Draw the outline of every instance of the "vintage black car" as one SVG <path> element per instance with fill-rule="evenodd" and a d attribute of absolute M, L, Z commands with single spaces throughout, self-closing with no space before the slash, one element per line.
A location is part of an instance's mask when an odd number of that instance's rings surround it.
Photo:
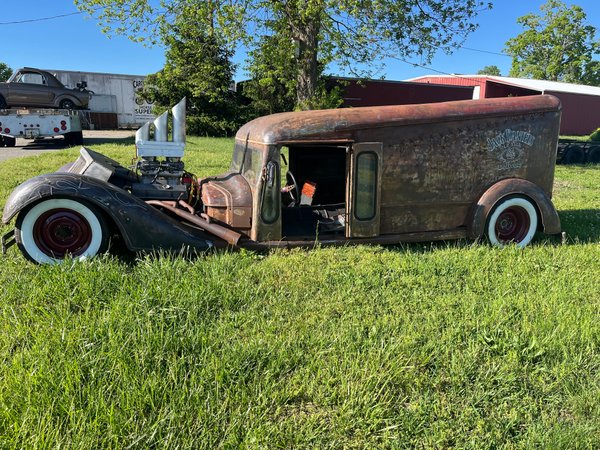
<path fill-rule="evenodd" d="M 78 88 L 67 88 L 53 75 L 49 72 L 33 68 L 23 68 L 14 72 L 7 82 L 0 83 L 0 109 L 15 107 L 30 107 L 72 109 L 86 109 L 89 104 L 91 94 L 82 86 Z"/>

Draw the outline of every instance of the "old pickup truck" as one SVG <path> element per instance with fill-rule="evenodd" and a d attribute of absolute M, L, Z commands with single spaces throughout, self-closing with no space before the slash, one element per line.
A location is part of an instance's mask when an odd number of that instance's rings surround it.
<path fill-rule="evenodd" d="M 551 201 L 561 108 L 558 100 L 550 95 L 426 104 L 281 113 L 256 119 L 243 126 L 236 135 L 231 166 L 226 173 L 198 180 L 184 169 L 182 159 L 185 142 L 185 106 L 183 101 L 173 109 L 173 141 L 167 141 L 167 113 L 136 132 L 137 162 L 131 169 L 83 147 L 78 160 L 57 172 L 30 179 L 15 189 L 4 206 L 3 223 L 8 223 L 17 216 L 15 229 L 3 236 L 3 249 L 16 242 L 27 258 L 39 263 L 56 263 L 67 257 L 86 258 L 106 250 L 110 241 L 122 242 L 132 251 L 187 248 L 200 251 L 214 247 L 241 247 L 256 249 L 337 244 L 377 244 L 485 237 L 494 245 L 528 245 L 538 230 L 550 235 L 561 233 L 560 220 Z"/>

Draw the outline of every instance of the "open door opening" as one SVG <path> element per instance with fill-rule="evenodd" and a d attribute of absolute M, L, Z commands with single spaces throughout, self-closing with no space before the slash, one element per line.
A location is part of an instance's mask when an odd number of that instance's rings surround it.
<path fill-rule="evenodd" d="M 348 146 L 338 145 L 310 144 L 312 145 L 292 145 L 282 148 L 282 205 L 282 238 L 306 239 L 313 240 L 320 237 L 335 238 L 344 238 L 346 230 L 346 201 L 348 161 Z"/>

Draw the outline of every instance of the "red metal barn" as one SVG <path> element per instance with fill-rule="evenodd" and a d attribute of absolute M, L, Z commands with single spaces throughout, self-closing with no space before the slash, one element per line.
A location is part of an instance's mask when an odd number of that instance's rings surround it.
<path fill-rule="evenodd" d="M 600 127 L 600 87 L 550 81 L 481 75 L 438 75 L 434 76 L 425 76 L 407 80 L 413 83 L 454 86 L 469 86 L 474 88 L 474 98 L 491 98 L 548 94 L 555 96 L 560 99 L 563 109 L 560 133 L 564 135 L 586 135 Z"/>
<path fill-rule="evenodd" d="M 329 80 L 329 88 L 337 85 L 342 89 L 343 107 L 353 107 L 376 106 L 433 103 L 449 101 L 473 99 L 474 86 L 455 86 L 455 85 L 398 81 L 368 79 L 364 80 L 354 78 L 332 77 Z"/>

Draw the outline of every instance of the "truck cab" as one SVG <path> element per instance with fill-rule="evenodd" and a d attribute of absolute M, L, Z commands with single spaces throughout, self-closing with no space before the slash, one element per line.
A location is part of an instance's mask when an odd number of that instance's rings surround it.
<path fill-rule="evenodd" d="M 561 105 L 556 98 L 548 96 L 488 100 L 283 113 L 259 118 L 243 126 L 237 133 L 230 172 L 207 181 L 202 195 L 207 214 L 225 225 L 242 231 L 250 240 L 269 246 L 293 246 L 318 241 L 324 243 L 346 242 L 387 243 L 468 237 L 475 238 L 490 233 L 484 229 L 491 209 L 504 197 L 525 199 L 525 206 L 512 205 L 498 223 L 500 240 L 527 244 L 538 228 L 551 234 L 560 233 L 560 225 L 551 201 Z M 249 219 L 242 228 L 233 221 L 241 217 Z"/>

